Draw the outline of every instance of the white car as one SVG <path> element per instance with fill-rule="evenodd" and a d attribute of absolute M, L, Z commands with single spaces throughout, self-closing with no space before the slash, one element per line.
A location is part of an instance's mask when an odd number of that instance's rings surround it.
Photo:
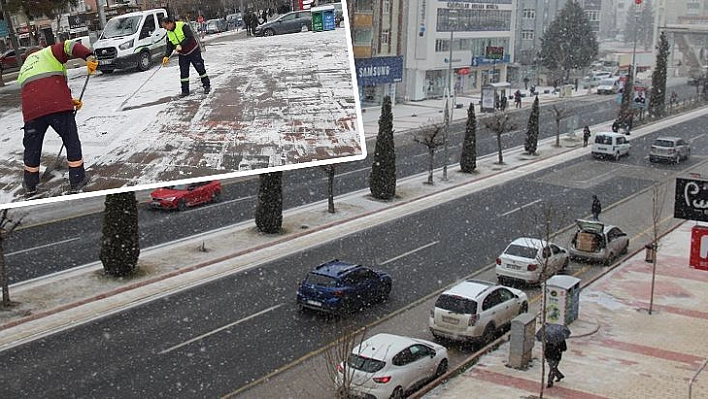
<path fill-rule="evenodd" d="M 337 366 L 337 386 L 347 393 L 368 398 L 384 399 L 393 398 L 403 398 L 426 383 L 446 372 L 449 364 L 447 349 L 439 344 L 420 339 L 412 338 L 385 333 L 381 333 L 367 339 L 360 344 L 354 347 L 348 359 Z"/>
<path fill-rule="evenodd" d="M 509 281 L 521 281 L 528 284 L 537 284 L 542 282 L 542 273 L 546 279 L 565 269 L 569 263 L 569 254 L 567 250 L 555 244 L 535 238 L 524 237 L 516 239 L 510 243 L 496 260 L 496 275 L 500 284 Z"/>
<path fill-rule="evenodd" d="M 655 140 L 650 149 L 649 158 L 649 162 L 666 161 L 678 164 L 682 160 L 688 160 L 690 156 L 690 150 L 691 152 L 690 144 L 679 137 L 660 137 Z"/>
<path fill-rule="evenodd" d="M 518 315 L 528 311 L 528 299 L 526 294 L 521 290 L 476 280 L 466 280 L 443 292 L 437 299 L 434 307 L 431 311 L 429 321 L 429 327 L 432 334 L 437 340 L 449 340 L 478 343 L 488 343 L 493 341 L 500 331 L 510 326 L 511 320 Z"/>
<path fill-rule="evenodd" d="M 584 220 L 576 219 L 577 230 L 573 238 L 569 249 L 571 258 L 576 259 L 583 259 L 593 261 L 600 261 L 608 264 L 619 255 L 627 253 L 629 242 L 629 237 L 622 230 L 615 226 L 605 224 L 599 221 Z"/>
<path fill-rule="evenodd" d="M 619 160 L 621 156 L 625 155 L 629 156 L 631 145 L 625 136 L 621 133 L 607 132 L 596 133 L 591 152 L 594 158 L 606 158 L 608 157 L 615 160 Z"/>

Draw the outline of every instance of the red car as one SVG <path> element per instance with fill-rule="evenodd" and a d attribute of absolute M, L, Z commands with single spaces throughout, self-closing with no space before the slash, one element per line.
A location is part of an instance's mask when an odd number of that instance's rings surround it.
<path fill-rule="evenodd" d="M 16 57 L 14 49 L 10 49 L 0 55 L 0 71 L 18 68 L 17 57 Z M 42 47 L 34 46 L 28 48 L 20 47 L 19 51 L 22 56 L 22 61 L 26 60 L 27 56 L 32 53 L 42 49 Z"/>
<path fill-rule="evenodd" d="M 157 189 L 150 193 L 151 199 L 148 205 L 154 209 L 170 209 L 183 210 L 190 207 L 205 203 L 220 201 L 222 190 L 220 181 L 216 180 L 210 181 L 179 185 L 169 186 Z"/>

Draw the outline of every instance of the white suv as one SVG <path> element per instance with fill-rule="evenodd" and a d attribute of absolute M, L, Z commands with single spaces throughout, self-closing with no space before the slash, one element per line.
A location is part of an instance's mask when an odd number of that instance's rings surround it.
<path fill-rule="evenodd" d="M 443 292 L 437 299 L 434 308 L 430 311 L 429 327 L 432 334 L 437 340 L 447 339 L 457 341 L 468 341 L 478 343 L 488 343 L 494 340 L 500 330 L 508 327 L 514 317 L 528 311 L 528 297 L 523 291 L 514 288 L 497 285 L 488 282 L 473 280 L 466 280 Z"/>

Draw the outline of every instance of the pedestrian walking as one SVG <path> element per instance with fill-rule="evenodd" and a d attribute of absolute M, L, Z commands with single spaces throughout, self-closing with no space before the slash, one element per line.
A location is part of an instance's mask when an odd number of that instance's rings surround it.
<path fill-rule="evenodd" d="M 599 221 L 599 216 L 602 210 L 601 202 L 600 201 L 597 196 L 598 195 L 593 195 L 592 198 L 593 199 L 591 208 L 591 212 L 593 216 L 593 220 L 598 221 Z"/>
<path fill-rule="evenodd" d="M 618 131 L 619 133 L 620 126 L 622 122 L 622 121 L 621 117 L 618 116 L 613 123 L 611 128 L 613 132 L 617 133 Z"/>
<path fill-rule="evenodd" d="M 259 20 L 258 16 L 255 11 L 251 11 L 250 14 L 251 14 L 250 21 L 250 25 L 252 33 L 255 37 L 256 33 L 256 28 L 257 28 L 259 24 Z"/>
<path fill-rule="evenodd" d="M 176 21 L 171 17 L 164 17 L 161 22 L 162 27 L 167 30 L 167 43 L 166 50 L 163 60 L 163 66 L 168 64 L 170 55 L 174 52 L 178 54 L 180 70 L 181 98 L 190 94 L 189 82 L 190 66 L 191 64 L 198 73 L 205 93 L 210 93 L 210 80 L 205 68 L 199 45 L 189 25 L 182 21 Z"/>
<path fill-rule="evenodd" d="M 507 106 L 507 99 L 506 95 L 502 95 L 500 101 L 500 107 L 502 111 L 506 111 L 505 110 Z"/>
<path fill-rule="evenodd" d="M 544 350 L 544 354 L 549 366 L 549 370 L 547 386 L 549 388 L 554 386 L 554 377 L 557 382 L 561 381 L 565 376 L 559 369 L 559 364 L 562 358 L 562 353 L 567 350 L 566 340 L 563 340 L 558 342 L 546 342 Z"/>
<path fill-rule="evenodd" d="M 245 12 L 243 15 L 243 23 L 245 27 L 247 32 L 247 36 L 251 36 L 252 35 L 250 19 L 251 19 L 251 16 L 249 12 Z"/>
<path fill-rule="evenodd" d="M 261 16 L 262 20 L 262 23 L 266 23 L 267 21 L 268 14 L 266 9 L 263 9 L 262 12 Z"/>
<path fill-rule="evenodd" d="M 40 178 L 40 161 L 45 133 L 51 126 L 61 138 L 66 151 L 69 170 L 70 192 L 77 193 L 90 181 L 85 171 L 81 145 L 74 113 L 84 105 L 81 100 L 74 98 L 68 85 L 68 77 L 65 65 L 70 59 L 80 58 L 86 60 L 88 74 L 94 74 L 98 65 L 92 51 L 78 42 L 70 40 L 59 42 L 28 55 L 21 68 L 17 80 L 21 90 L 21 100 L 24 125 L 23 145 L 24 149 L 24 165 L 23 184 L 26 197 L 36 194 Z"/>
<path fill-rule="evenodd" d="M 633 123 L 633 114 L 632 112 L 628 112 L 628 113 L 624 119 L 625 123 L 625 134 L 630 135 Z"/>
<path fill-rule="evenodd" d="M 588 126 L 586 125 L 583 130 L 583 147 L 586 147 L 591 136 L 591 132 Z"/>
<path fill-rule="evenodd" d="M 520 90 L 517 90 L 514 94 L 515 107 L 517 108 L 521 108 L 522 104 L 521 105 L 522 100 L 522 96 Z"/>

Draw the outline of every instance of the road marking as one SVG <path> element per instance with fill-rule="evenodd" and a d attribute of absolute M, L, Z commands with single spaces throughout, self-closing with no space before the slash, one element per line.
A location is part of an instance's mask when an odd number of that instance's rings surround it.
<path fill-rule="evenodd" d="M 407 256 L 419 251 L 427 248 L 437 244 L 439 243 L 439 241 L 435 241 L 417 248 L 413 250 L 407 252 L 395 257 L 382 262 L 377 265 L 383 265 L 389 263 Z"/>
<path fill-rule="evenodd" d="M 244 318 L 218 328 L 214 330 L 198 336 L 179 344 L 163 350 L 158 353 L 160 354 L 165 354 L 177 349 L 195 342 L 229 328 L 264 314 L 272 311 L 284 305 L 285 304 L 279 304 L 253 314 Z"/>
<path fill-rule="evenodd" d="M 505 213 L 497 215 L 498 217 L 502 217 L 507 216 L 518 211 L 522 210 L 526 207 L 533 205 L 537 203 L 542 202 L 542 199 L 539 199 L 534 201 L 517 208 L 511 210 Z"/>
<path fill-rule="evenodd" d="M 342 173 L 338 173 L 335 175 L 340 176 L 345 176 L 351 174 L 360 173 L 366 171 L 370 171 L 371 168 L 369 167 L 367 168 L 363 168 Z M 324 180 L 328 179 L 326 178 L 322 179 Z"/>
<path fill-rule="evenodd" d="M 181 213 L 183 213 L 183 214 L 199 210 L 202 206 L 203 205 L 209 205 L 212 207 L 220 206 L 221 205 L 225 205 L 255 198 L 257 197 L 253 195 L 251 196 L 243 197 L 235 199 L 229 200 L 220 200 L 219 202 L 213 203 L 215 202 L 201 204 L 197 206 L 189 208 Z"/>
<path fill-rule="evenodd" d="M 705 134 L 707 133 L 702 133 L 704 134 L 701 134 L 690 139 L 689 138 L 689 142 L 693 143 L 693 141 L 694 141 L 707 135 Z"/>
<path fill-rule="evenodd" d="M 79 237 L 75 237 L 75 238 L 68 239 L 56 242 L 43 245 L 26 249 L 13 252 L 5 254 L 5 256 L 9 256 L 32 251 L 48 247 L 65 243 L 75 241 L 80 239 Z"/>

